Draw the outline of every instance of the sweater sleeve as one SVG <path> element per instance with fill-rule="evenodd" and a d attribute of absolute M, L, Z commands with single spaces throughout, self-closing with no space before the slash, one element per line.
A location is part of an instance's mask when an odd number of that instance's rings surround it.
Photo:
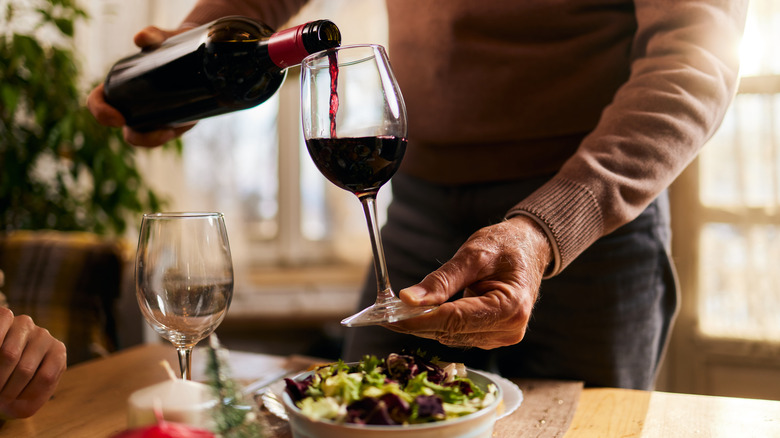
<path fill-rule="evenodd" d="M 182 26 L 195 26 L 209 22 L 221 17 L 231 15 L 241 15 L 261 20 L 276 30 L 286 22 L 306 4 L 308 0 L 199 0 L 183 21 Z"/>
<path fill-rule="evenodd" d="M 555 260 L 547 275 L 556 275 L 596 240 L 637 217 L 679 174 L 694 158 L 702 146 L 718 127 L 735 93 L 738 77 L 737 47 L 744 27 L 747 0 L 635 0 L 637 29 L 632 48 L 631 74 L 602 113 L 596 128 L 581 142 L 576 152 L 550 181 L 510 210 L 506 217 L 525 215 L 534 217 L 551 237 Z"/>

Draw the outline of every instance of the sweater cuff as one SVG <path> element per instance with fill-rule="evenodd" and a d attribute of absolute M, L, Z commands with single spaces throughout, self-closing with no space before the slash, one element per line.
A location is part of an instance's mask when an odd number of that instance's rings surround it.
<path fill-rule="evenodd" d="M 551 263 L 545 270 L 543 277 L 543 279 L 550 278 L 560 271 L 561 260 L 560 251 L 551 229 L 549 228 L 547 224 L 538 217 L 526 211 L 514 208 L 506 215 L 506 219 L 519 216 L 524 216 L 529 218 L 536 222 L 539 227 L 543 230 L 550 244 L 553 261 Z"/>
<path fill-rule="evenodd" d="M 550 239 L 554 260 L 552 265 L 544 277 L 548 278 L 557 275 L 581 253 L 601 236 L 603 228 L 603 220 L 600 208 L 595 197 L 590 190 L 576 182 L 561 178 L 554 178 L 515 206 L 506 214 L 507 218 L 523 215 L 528 216 L 537 221 Z"/>

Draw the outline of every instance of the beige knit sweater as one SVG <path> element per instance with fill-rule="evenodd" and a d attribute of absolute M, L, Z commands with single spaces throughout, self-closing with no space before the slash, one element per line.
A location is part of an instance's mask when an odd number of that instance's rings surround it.
<path fill-rule="evenodd" d="M 636 217 L 685 168 L 718 126 L 734 94 L 738 76 L 737 47 L 744 23 L 748 0 L 387 0 L 390 35 L 389 54 L 407 104 L 409 119 L 409 145 L 401 171 L 430 181 L 453 185 L 550 175 L 550 181 L 507 213 L 509 217 L 523 213 L 536 219 L 548 232 L 556 257 L 551 272 L 554 276 L 597 239 Z M 222 15 L 239 14 L 260 18 L 275 28 L 284 23 L 306 0 L 200 0 L 185 22 L 203 23 Z"/>

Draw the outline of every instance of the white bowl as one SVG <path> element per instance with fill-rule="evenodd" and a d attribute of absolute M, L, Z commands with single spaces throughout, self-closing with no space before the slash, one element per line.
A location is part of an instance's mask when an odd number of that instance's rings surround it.
<path fill-rule="evenodd" d="M 490 384 L 496 385 L 496 398 L 490 405 L 476 412 L 458 418 L 427 423 L 406 425 L 363 425 L 347 423 L 343 424 L 327 420 L 313 420 L 304 415 L 294 403 L 285 390 L 281 397 L 288 416 L 293 438 L 402 438 L 491 438 L 497 415 L 497 411 L 502 402 L 502 389 L 495 381 L 485 374 L 469 369 L 467 377 L 484 390 Z M 294 377 L 297 381 L 306 377 L 310 372 Z"/>

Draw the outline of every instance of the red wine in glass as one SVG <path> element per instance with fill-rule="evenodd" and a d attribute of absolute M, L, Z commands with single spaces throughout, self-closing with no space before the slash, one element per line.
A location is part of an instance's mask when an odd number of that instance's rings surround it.
<path fill-rule="evenodd" d="M 353 193 L 359 197 L 365 194 L 376 193 L 382 185 L 389 181 L 400 165 L 406 148 L 406 139 L 393 136 L 376 137 L 319 138 L 306 140 L 306 145 L 309 153 L 320 172 L 335 185 Z"/>
<path fill-rule="evenodd" d="M 339 69 L 337 51 L 328 51 L 328 68 L 330 76 L 329 116 L 330 126 L 330 138 L 313 138 L 306 141 L 307 149 L 315 164 L 323 175 L 334 184 L 359 196 L 368 193 L 376 193 L 393 175 L 399 167 L 405 151 L 407 139 L 395 136 L 357 137 L 339 138 L 337 134 L 336 119 L 339 107 L 338 86 Z"/>
<path fill-rule="evenodd" d="M 337 55 L 337 51 L 332 51 L 328 53 L 328 58 L 330 78 L 330 95 L 329 108 L 330 134 L 331 138 L 336 138 L 336 115 L 338 111 L 339 104 L 338 91 L 337 89 L 338 85 L 338 75 L 339 71 Z"/>
<path fill-rule="evenodd" d="M 417 316 L 434 310 L 436 306 L 413 306 L 404 304 L 391 289 L 377 220 L 376 197 L 381 186 L 388 182 L 400 166 L 406 147 L 406 115 L 404 102 L 383 47 L 376 45 L 344 46 L 308 56 L 302 63 L 301 97 L 303 130 L 307 149 L 313 161 L 322 174 L 334 184 L 356 195 L 361 202 L 367 220 L 377 280 L 377 298 L 374 304 L 343 320 L 342 324 L 350 327 L 390 323 Z"/>

